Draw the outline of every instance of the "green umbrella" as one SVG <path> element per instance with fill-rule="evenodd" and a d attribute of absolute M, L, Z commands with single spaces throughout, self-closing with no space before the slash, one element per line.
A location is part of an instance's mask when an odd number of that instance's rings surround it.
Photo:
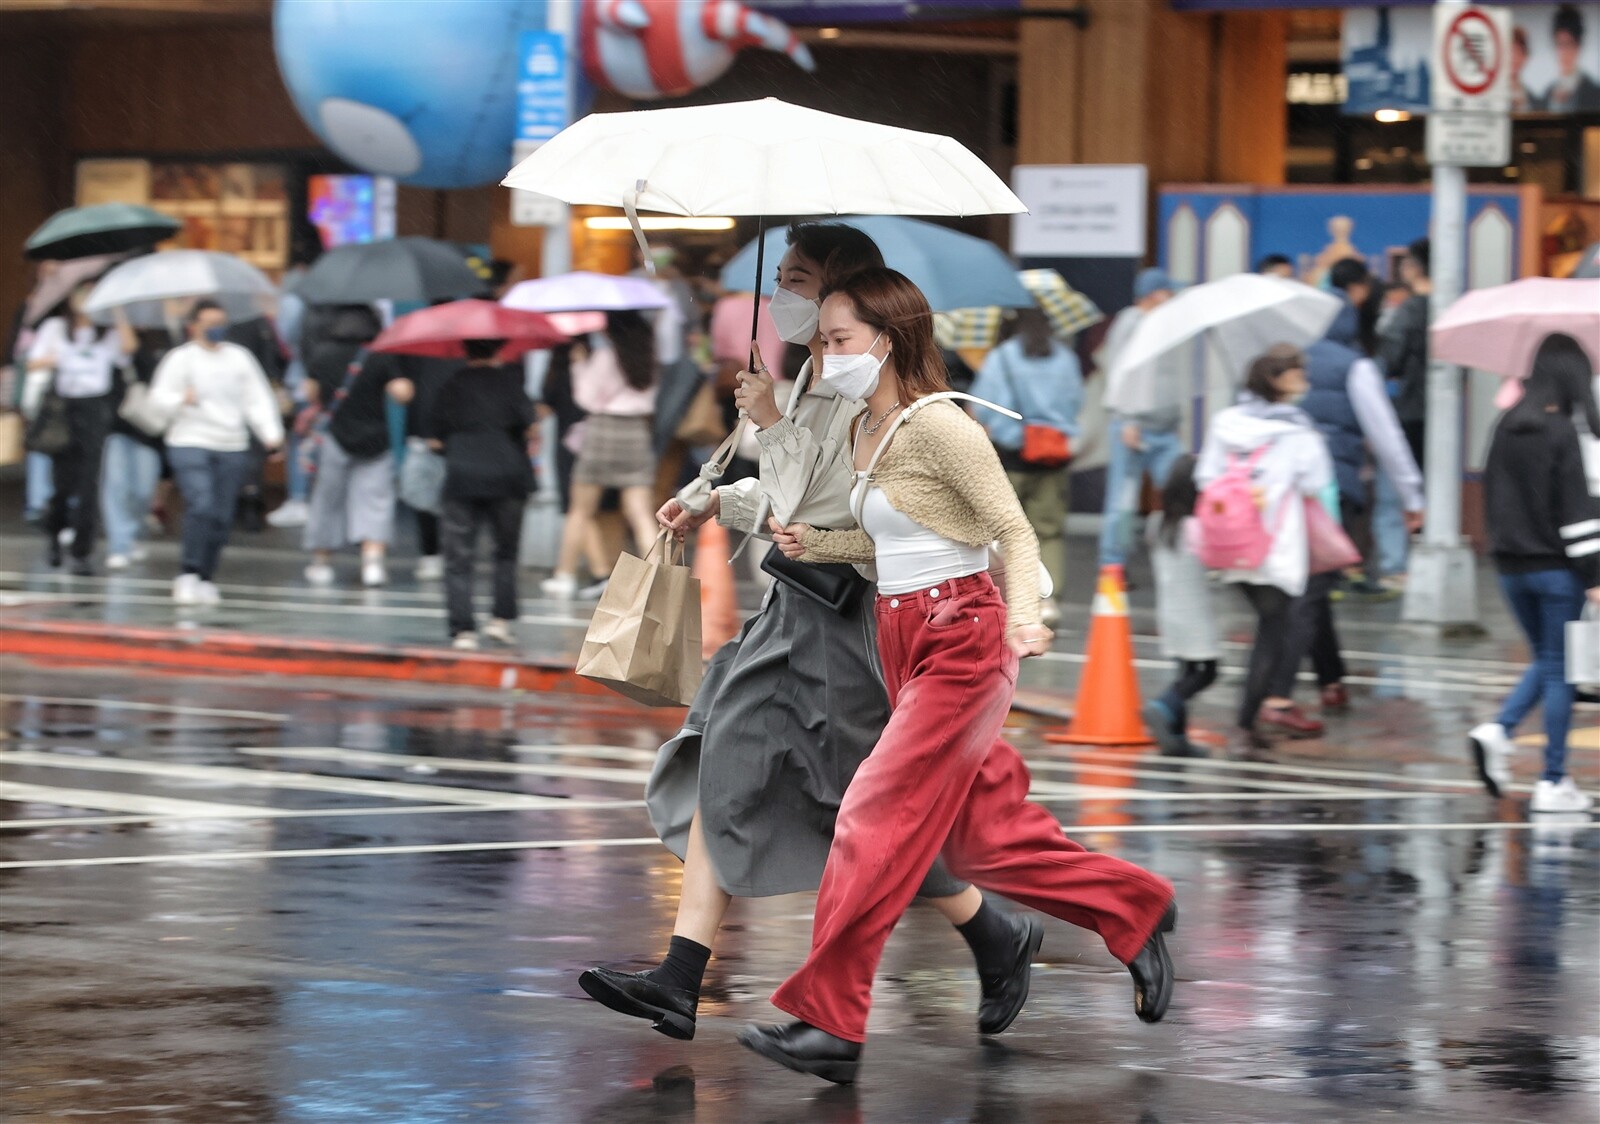
<path fill-rule="evenodd" d="M 149 248 L 171 237 L 182 227 L 179 220 L 145 206 L 122 203 L 107 203 L 66 209 L 56 213 L 30 236 L 25 245 L 26 257 L 35 260 L 66 260 Z"/>

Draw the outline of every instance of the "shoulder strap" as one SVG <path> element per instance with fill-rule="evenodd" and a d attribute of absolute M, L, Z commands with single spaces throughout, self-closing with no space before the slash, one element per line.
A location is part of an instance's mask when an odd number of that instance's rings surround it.
<path fill-rule="evenodd" d="M 920 409 L 935 402 L 961 400 L 969 401 L 1018 421 L 1022 420 L 1021 415 L 976 396 L 962 392 L 948 391 L 932 394 L 920 399 L 897 414 L 881 440 L 863 473 L 864 480 L 870 484 L 879 462 L 890 443 L 890 439 L 901 425 Z M 861 500 L 853 496 L 851 505 L 858 524 L 861 522 Z"/>

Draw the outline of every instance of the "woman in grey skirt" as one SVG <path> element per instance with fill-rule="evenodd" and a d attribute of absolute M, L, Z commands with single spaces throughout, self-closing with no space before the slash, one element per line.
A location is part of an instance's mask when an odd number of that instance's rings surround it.
<path fill-rule="evenodd" d="M 714 657 L 681 732 L 662 748 L 645 792 L 652 823 L 665 845 L 685 862 L 678 913 L 666 958 L 657 968 L 639 974 L 598 967 L 582 973 L 579 983 L 589 995 L 620 1013 L 651 1020 L 654 1029 L 675 1038 L 692 1039 L 702 979 L 712 943 L 732 897 L 776 895 L 816 889 L 822 877 L 841 797 L 886 724 L 890 710 L 877 661 L 873 614 L 863 595 L 839 612 L 780 579 L 771 586 L 761 611 Z M 817 303 L 825 281 L 883 261 L 868 236 L 842 223 L 798 223 L 790 228 L 770 312 L 783 339 L 812 349 L 785 411 L 779 411 L 770 374 L 741 371 L 737 402 L 757 428 L 762 452 L 759 477 L 712 489 L 703 477 L 662 508 L 656 518 L 680 536 L 714 517 L 729 528 L 753 534 L 771 517 L 833 528 L 854 526 L 849 507 L 850 473 L 830 471 L 849 447 L 850 426 L 862 407 L 810 376 L 822 366 Z M 1010 1024 L 1025 1002 L 1036 920 L 1015 918 L 988 905 L 977 889 L 954 878 L 937 862 L 918 891 L 956 926 L 973 950 L 982 986 L 979 1032 L 997 1034 Z M 865 593 L 869 583 L 849 567 L 818 567 Z"/>
<path fill-rule="evenodd" d="M 655 540 L 656 526 L 652 511 L 657 459 L 651 442 L 657 392 L 656 347 L 653 325 L 638 311 L 607 312 L 607 328 L 572 348 L 571 370 L 574 399 L 587 414 L 572 479 L 571 496 L 555 570 L 541 587 L 551 597 L 571 598 L 577 593 L 576 568 L 605 490 L 620 490 L 622 510 L 641 553 Z"/>

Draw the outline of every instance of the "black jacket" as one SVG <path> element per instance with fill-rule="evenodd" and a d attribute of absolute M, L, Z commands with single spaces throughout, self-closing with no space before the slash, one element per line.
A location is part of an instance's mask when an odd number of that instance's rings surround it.
<path fill-rule="evenodd" d="M 497 366 L 464 366 L 447 380 L 439 390 L 433 407 L 422 423 L 427 436 L 444 442 L 446 467 L 444 498 L 466 500 L 526 497 L 534 488 L 534 477 L 526 445 L 526 431 L 534 422 L 534 406 L 526 394 L 521 364 Z"/>
<path fill-rule="evenodd" d="M 1499 423 L 1493 435 L 1484 472 L 1484 489 L 1488 532 L 1496 567 L 1503 573 L 1524 573 L 1567 568 L 1575 572 L 1589 589 L 1600 585 L 1600 506 L 1589 493 L 1576 427 L 1567 416 L 1511 410 Z"/>
<path fill-rule="evenodd" d="M 1408 298 L 1396 311 L 1380 337 L 1378 359 L 1388 379 L 1400 383 L 1394 403 L 1399 421 L 1417 423 L 1426 419 L 1427 399 L 1429 297 L 1418 294 Z"/>

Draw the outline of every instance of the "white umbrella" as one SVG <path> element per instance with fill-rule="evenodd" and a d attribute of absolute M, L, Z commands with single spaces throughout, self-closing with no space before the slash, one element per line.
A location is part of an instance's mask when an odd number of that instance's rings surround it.
<path fill-rule="evenodd" d="M 84 310 L 94 319 L 108 321 L 112 309 L 121 307 L 134 327 L 155 328 L 165 326 L 177 309 L 174 304 L 204 298 L 216 300 L 234 319 L 250 319 L 263 315 L 276 290 L 264 273 L 233 255 L 212 251 L 176 250 L 135 258 L 111 269 L 91 292 Z"/>
<path fill-rule="evenodd" d="M 500 301 L 508 308 L 546 313 L 661 309 L 672 302 L 657 284 L 644 278 L 577 271 L 563 274 L 519 282 Z"/>
<path fill-rule="evenodd" d="M 1212 347 L 1236 384 L 1243 379 L 1244 365 L 1275 344 L 1285 343 L 1301 348 L 1323 337 L 1343 306 L 1339 298 L 1297 281 L 1245 273 L 1190 287 L 1143 316 L 1108 375 L 1105 399 L 1108 410 L 1133 415 L 1153 409 L 1166 396 L 1160 392 L 1162 379 L 1174 377 L 1175 351 L 1201 340 Z"/>

